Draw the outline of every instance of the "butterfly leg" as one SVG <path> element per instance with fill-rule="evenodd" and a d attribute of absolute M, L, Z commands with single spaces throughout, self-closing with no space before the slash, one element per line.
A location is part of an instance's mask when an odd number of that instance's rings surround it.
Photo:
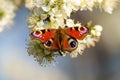
<path fill-rule="evenodd" d="M 58 53 L 61 55 L 59 56 L 63 56 L 62 51 L 60 50 L 58 50 Z"/>

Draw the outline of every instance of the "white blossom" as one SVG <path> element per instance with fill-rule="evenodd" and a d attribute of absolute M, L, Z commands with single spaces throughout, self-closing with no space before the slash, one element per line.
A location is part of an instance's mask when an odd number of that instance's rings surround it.
<path fill-rule="evenodd" d="M 85 37 L 83 41 L 84 41 L 87 46 L 88 47 L 95 46 L 95 42 L 98 42 L 100 38 L 102 30 L 102 26 L 98 25 L 96 25 L 91 29 L 91 33 Z"/>
<path fill-rule="evenodd" d="M 25 0 L 25 5 L 28 9 L 32 9 L 36 6 L 34 2 L 34 0 Z"/>
<path fill-rule="evenodd" d="M 9 28 L 12 23 L 13 25 L 13 19 L 15 16 L 14 10 L 16 9 L 15 6 L 12 1 L 8 0 L 0 0 L 0 32 L 2 32 L 5 28 Z"/>
<path fill-rule="evenodd" d="M 66 26 L 71 27 L 75 27 L 76 26 L 81 27 L 81 23 L 77 22 L 78 23 L 74 23 L 74 20 L 71 19 L 67 19 L 66 22 Z"/>
<path fill-rule="evenodd" d="M 100 7 L 104 9 L 104 11 L 109 13 L 112 14 L 114 8 L 116 8 L 118 0 L 104 0 L 100 3 Z"/>

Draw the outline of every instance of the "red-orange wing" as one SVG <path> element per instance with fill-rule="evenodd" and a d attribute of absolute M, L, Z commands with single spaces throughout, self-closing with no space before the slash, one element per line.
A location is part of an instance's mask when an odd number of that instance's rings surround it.
<path fill-rule="evenodd" d="M 30 35 L 32 39 L 38 39 L 40 41 L 45 42 L 49 40 L 54 36 L 55 30 L 53 29 L 49 30 L 51 29 L 45 29 L 41 30 L 33 31 Z"/>
<path fill-rule="evenodd" d="M 89 31 L 90 30 L 86 27 L 72 27 L 70 28 L 66 28 L 65 30 L 66 34 L 70 35 L 72 37 L 80 40 L 84 38 Z"/>

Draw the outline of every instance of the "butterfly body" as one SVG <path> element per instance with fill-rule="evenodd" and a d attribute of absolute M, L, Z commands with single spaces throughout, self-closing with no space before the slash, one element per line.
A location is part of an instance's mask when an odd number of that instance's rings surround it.
<path fill-rule="evenodd" d="M 77 38 L 78 40 L 82 40 L 86 35 L 89 31 L 90 30 L 86 27 L 74 27 L 62 29 L 60 26 L 58 29 L 47 29 L 35 31 L 33 31 L 30 35 L 32 39 L 36 39 L 42 42 L 44 47 L 49 50 L 52 51 L 58 51 L 59 53 L 67 51 L 67 52 L 71 52 L 75 50 L 78 46 Z"/>

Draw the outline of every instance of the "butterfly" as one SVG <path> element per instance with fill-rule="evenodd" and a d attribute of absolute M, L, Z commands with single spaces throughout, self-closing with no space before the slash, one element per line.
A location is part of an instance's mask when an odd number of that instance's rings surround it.
<path fill-rule="evenodd" d="M 30 34 L 31 39 L 36 39 L 40 41 L 40 43 L 41 41 L 44 47 L 45 48 L 51 51 L 56 51 L 54 52 L 58 51 L 60 54 L 61 56 L 62 54 L 62 52 L 68 51 L 66 52 L 71 52 L 77 49 L 78 45 L 78 41 L 76 40 L 81 40 L 85 38 L 85 37 L 89 32 L 89 28 L 87 27 L 82 26 L 84 27 L 70 27 L 64 28 L 64 29 L 60 27 L 57 29 L 44 29 L 40 30 L 32 31 Z"/>

